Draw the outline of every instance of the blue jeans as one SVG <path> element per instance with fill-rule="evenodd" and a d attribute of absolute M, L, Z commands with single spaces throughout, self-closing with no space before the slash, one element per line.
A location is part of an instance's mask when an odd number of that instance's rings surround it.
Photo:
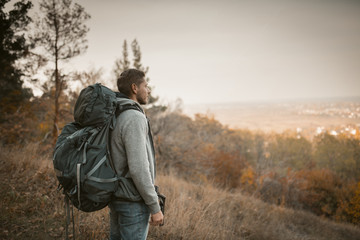
<path fill-rule="evenodd" d="M 146 204 L 142 202 L 125 202 L 118 201 L 109 203 L 110 211 L 110 240 L 146 240 L 148 232 L 150 215 L 150 211 Z"/>

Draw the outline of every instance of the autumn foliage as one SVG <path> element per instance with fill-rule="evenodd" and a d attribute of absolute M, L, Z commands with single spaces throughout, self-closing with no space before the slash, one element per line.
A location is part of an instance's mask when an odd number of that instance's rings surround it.
<path fill-rule="evenodd" d="M 163 227 L 150 227 L 148 240 L 160 239 L 164 240 L 185 239 L 220 239 L 233 240 L 244 239 L 253 240 L 284 239 L 301 240 L 306 239 L 349 240 L 358 239 L 360 235 L 360 229 L 351 224 L 337 223 L 316 216 L 310 212 L 298 211 L 266 203 L 253 197 L 244 195 L 241 191 L 230 192 L 225 189 L 215 187 L 210 183 L 195 183 L 181 179 L 180 172 L 171 171 L 167 174 L 159 172 L 157 178 L 157 183 L 167 198 L 166 202 L 165 223 Z M 57 189 L 57 182 L 50 159 L 52 154 L 43 154 L 40 144 L 29 143 L 24 146 L 0 146 L 0 175 L 3 180 L 0 198 L 0 239 L 15 239 L 19 240 L 36 239 L 66 239 L 65 222 L 66 217 L 65 213 L 63 195 Z M 76 239 L 80 240 L 97 239 L 109 239 L 109 209 L 105 208 L 99 211 L 88 213 L 74 210 L 75 229 Z M 69 239 L 74 239 L 70 226 Z"/>
<path fill-rule="evenodd" d="M 169 105 L 165 106 L 157 105 L 157 98 L 153 97 L 150 105 L 145 108 L 150 120 L 156 149 L 158 173 L 163 177 L 164 185 L 168 187 L 168 195 L 178 198 L 171 203 L 182 207 L 171 210 L 175 220 L 181 214 L 183 225 L 179 226 L 173 221 L 172 229 L 168 229 L 164 239 L 190 239 L 189 232 L 193 234 L 194 239 L 236 239 L 240 236 L 246 239 L 273 239 L 281 231 L 276 224 L 277 219 L 286 228 L 286 222 L 282 213 L 284 208 L 290 208 L 285 211 L 301 210 L 297 214 L 305 217 L 299 219 L 312 219 L 301 211 L 309 212 L 327 219 L 354 224 L 360 227 L 360 132 L 358 126 L 354 135 L 341 134 L 336 136 L 324 132 L 310 139 L 291 131 L 286 131 L 280 134 L 252 131 L 245 129 L 232 129 L 223 125 L 212 116 L 200 114 L 190 117 L 182 113 L 181 107 Z M 50 214 L 49 209 L 53 209 L 53 201 L 60 203 L 59 194 L 52 193 L 40 193 L 33 188 L 43 187 L 48 190 L 57 182 L 52 174 L 50 158 L 54 147 L 54 142 L 51 136 L 57 136 L 66 123 L 73 121 L 73 107 L 79 91 L 70 87 L 71 83 L 77 82 L 85 86 L 101 81 L 101 71 L 94 71 L 61 75 L 58 70 L 48 75 L 48 83 L 42 85 L 42 96 L 33 96 L 30 90 L 22 86 L 25 73 L 15 67 L 15 62 L 28 55 L 30 47 L 23 36 L 19 38 L 23 44 L 15 44 L 12 23 L 21 28 L 26 27 L 30 19 L 22 23 L 11 22 L 3 13 L 4 21 L 2 36 L 8 40 L 2 47 L 2 52 L 7 54 L 1 64 L 0 78 L 2 87 L 0 109 L 0 142 L 2 161 L 0 174 L 9 180 L 2 190 L 2 199 L 1 210 L 9 215 L 1 218 L 5 226 L 28 239 L 33 234 L 22 230 L 30 229 L 32 224 L 52 227 L 45 230 L 49 236 L 62 237 L 63 229 L 58 229 L 57 219 L 60 215 L 59 205 Z M 134 67 L 148 71 L 140 64 L 141 56 L 140 49 L 136 41 L 132 44 L 134 52 Z M 25 17 L 32 4 L 23 2 L 18 5 L 19 9 L 13 13 Z M 92 232 L 84 239 L 92 239 L 105 236 L 104 227 L 97 225 L 101 234 Z M 260 218 L 265 218 L 258 229 L 252 228 L 246 221 L 258 223 Z M 196 192 L 172 190 L 169 181 L 180 188 L 196 190 Z M 91 218 L 92 222 L 103 222 L 104 216 L 100 214 L 95 218 Z M 0 237 L 13 235 L 7 230 L 0 233 Z M 246 212 L 238 206 L 240 202 L 249 207 Z M 39 210 L 49 218 L 46 223 L 39 214 Z M 9 178 L 9 173 L 19 177 L 26 174 L 26 178 Z M 24 229 L 18 228 L 18 221 L 26 223 Z M 274 211 L 279 216 L 275 221 L 270 216 Z M 163 233 L 155 231 L 154 236 L 161 239 Z M 202 204 L 190 205 L 190 201 L 195 199 Z M 34 222 L 26 222 L 28 217 L 35 217 Z M 250 200 L 262 204 L 250 204 L 245 201 Z M 266 227 L 270 234 L 258 230 Z M 199 226 L 204 229 L 201 234 L 196 230 Z M 223 221 L 207 221 L 220 217 Z M 56 76 L 56 86 L 50 82 Z M 196 224 L 189 222 L 190 218 L 196 220 Z M 242 222 L 240 229 L 235 223 Z M 0 5 L 2 11 L 3 7 L 7 0 Z M 183 216 L 180 210 L 189 214 Z M 268 222 L 273 222 L 272 226 L 268 227 Z M 124 54 L 124 63 L 128 54 Z M 243 198 L 244 194 L 252 198 Z M 259 206 L 267 210 L 260 211 Z M 291 239 L 284 234 L 284 239 Z"/>
<path fill-rule="evenodd" d="M 357 187 L 356 189 L 352 195 L 349 202 L 348 203 L 346 209 L 345 207 L 345 211 L 348 216 L 349 221 L 359 225 L 360 223 L 360 182 L 357 183 Z"/>
<path fill-rule="evenodd" d="M 219 188 L 242 192 L 256 197 L 266 202 L 291 208 L 305 210 L 338 221 L 342 221 L 359 224 L 360 190 L 359 180 L 360 172 L 360 139 L 356 136 L 334 136 L 324 133 L 311 140 L 299 136 L 295 133 L 287 132 L 280 134 L 267 134 L 260 132 L 253 132 L 246 130 L 234 130 L 222 125 L 212 116 L 198 114 L 193 119 L 181 113 L 181 109 L 154 108 L 146 109 L 151 120 L 157 155 L 158 166 L 161 172 L 176 171 L 179 176 L 195 183 L 212 184 Z M 32 100 L 11 115 L 6 115 L 1 125 L 2 144 L 13 144 L 35 142 L 40 143 L 44 152 L 52 152 L 52 143 L 48 137 L 52 129 L 52 115 L 53 107 L 50 100 L 52 97 L 51 92 Z M 61 120 L 61 127 L 72 120 L 72 108 L 76 94 L 62 97 Z"/>
<path fill-rule="evenodd" d="M 317 215 L 322 216 L 338 221 L 344 221 L 358 224 L 359 190 L 354 187 L 359 180 L 360 172 L 360 160 L 359 156 L 360 140 L 357 136 L 335 136 L 325 133 L 317 136 L 312 140 L 303 137 L 289 131 L 279 134 L 268 134 L 243 130 L 234 130 L 222 125 L 211 116 L 203 115 L 196 115 L 193 119 L 184 115 L 178 110 L 152 115 L 152 123 L 156 132 L 155 137 L 159 165 L 165 172 L 169 169 L 177 169 L 178 173 L 186 179 L 196 182 L 211 182 L 216 186 L 234 191 L 241 191 L 270 203 L 287 207 L 309 211 Z"/>

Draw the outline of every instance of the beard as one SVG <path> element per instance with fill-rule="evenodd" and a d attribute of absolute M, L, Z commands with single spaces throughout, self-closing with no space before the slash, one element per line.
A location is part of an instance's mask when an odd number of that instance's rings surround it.
<path fill-rule="evenodd" d="M 136 98 L 138 103 L 142 105 L 148 104 L 147 103 L 148 101 L 148 97 L 143 95 L 137 95 Z"/>

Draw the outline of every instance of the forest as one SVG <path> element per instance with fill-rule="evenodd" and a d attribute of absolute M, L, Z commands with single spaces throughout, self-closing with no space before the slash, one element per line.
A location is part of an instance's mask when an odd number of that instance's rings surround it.
<path fill-rule="evenodd" d="M 222 124 L 211 115 L 197 114 L 193 118 L 184 114 L 182 107 L 175 104 L 164 105 L 159 103 L 159 96 L 152 96 L 150 103 L 145 109 L 151 123 L 157 158 L 157 165 L 163 182 L 172 182 L 185 190 L 191 188 L 201 188 L 198 198 L 203 200 L 202 194 L 209 189 L 209 194 L 221 194 L 236 199 L 237 193 L 255 203 L 262 202 L 280 209 L 291 209 L 302 214 L 311 214 L 316 215 L 327 221 L 348 224 L 356 229 L 360 227 L 360 133 L 358 128 L 355 134 L 340 134 L 336 136 L 324 132 L 311 139 L 289 130 L 281 133 L 272 133 L 242 129 L 232 129 Z M 17 1 L 8 13 L 4 7 L 9 1 L 1 1 L 0 62 L 0 120 L 2 177 L 8 177 L 9 171 L 15 176 L 24 176 L 34 180 L 34 184 L 42 179 L 49 183 L 50 193 L 43 194 L 38 207 L 57 194 L 55 178 L 51 171 L 41 172 L 26 167 L 40 167 L 34 163 L 39 158 L 51 167 L 51 156 L 56 139 L 65 124 L 73 121 L 73 108 L 80 90 L 85 86 L 99 82 L 115 90 L 110 80 L 104 81 L 100 69 L 91 69 L 87 72 L 76 72 L 68 73 L 59 67 L 62 62 L 70 60 L 87 49 L 86 35 L 89 30 L 85 21 L 90 18 L 85 9 L 69 0 L 56 1 L 44 0 L 40 5 L 43 15 L 38 19 L 29 18 L 28 12 L 32 7 L 31 1 Z M 122 44 L 123 51 L 114 64 L 114 78 L 125 69 L 135 68 L 148 72 L 149 68 L 142 65 L 141 52 L 139 42 L 135 38 L 129 45 L 126 39 Z M 2 188 L 2 205 L 8 204 L 12 201 L 19 201 L 19 207 L 24 196 L 16 194 L 16 186 L 11 184 Z M 254 237 L 255 230 L 241 230 L 240 234 L 233 230 L 231 237 L 219 236 L 215 238 L 200 236 L 192 239 L 236 239 L 240 236 L 246 239 L 266 239 L 265 235 Z M 1 217 L 1 221 L 6 228 L 17 223 Z M 8 214 L 17 213 L 17 206 L 2 209 Z M 45 72 L 46 82 L 34 77 L 40 71 Z M 35 96 L 30 86 L 39 88 L 43 91 L 40 96 Z M 9 155 L 17 156 L 16 150 L 29 160 L 17 160 Z M 182 235 L 178 232 L 172 233 L 164 239 L 175 239 L 174 235 Z M 5 229 L 0 235 L 4 238 L 10 234 L 9 229 Z M 29 34 L 29 27 L 42 25 Z M 152 237 L 160 234 L 157 229 Z M 175 190 L 167 189 L 168 194 Z M 190 239 L 183 236 L 177 239 Z M 243 198 L 238 201 L 247 202 Z M 28 175 L 34 170 L 34 175 Z"/>

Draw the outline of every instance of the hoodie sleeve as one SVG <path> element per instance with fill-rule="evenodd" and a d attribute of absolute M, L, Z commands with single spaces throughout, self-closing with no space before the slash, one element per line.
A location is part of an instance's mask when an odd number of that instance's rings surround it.
<path fill-rule="evenodd" d="M 137 111 L 133 110 L 129 110 L 123 113 L 124 114 L 128 115 L 124 123 L 122 131 L 122 140 L 124 144 L 126 152 L 129 170 L 130 175 L 134 182 L 137 189 L 144 200 L 145 204 L 148 205 L 152 214 L 156 213 L 160 211 L 157 194 L 156 194 L 152 175 L 151 174 L 150 167 L 149 158 L 146 146 L 148 134 L 148 125 L 146 117 L 141 113 Z"/>

